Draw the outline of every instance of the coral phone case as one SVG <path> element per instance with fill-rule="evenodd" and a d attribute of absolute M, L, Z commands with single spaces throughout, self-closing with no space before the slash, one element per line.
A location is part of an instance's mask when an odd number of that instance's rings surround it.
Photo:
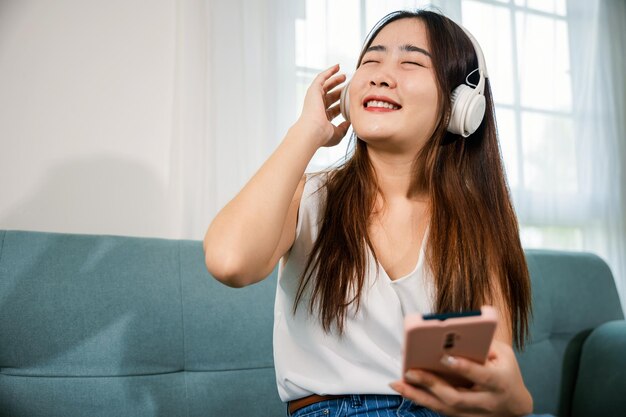
<path fill-rule="evenodd" d="M 416 368 L 430 371 L 442 377 L 454 386 L 465 387 L 471 386 L 471 382 L 466 379 L 450 373 L 448 369 L 441 363 L 441 359 L 444 354 L 466 358 L 482 364 L 486 361 L 497 323 L 497 314 L 494 308 L 489 306 L 483 306 L 480 311 L 439 315 L 422 316 L 418 314 L 410 315 L 405 318 L 405 339 L 403 351 L 403 375 L 410 369 Z"/>

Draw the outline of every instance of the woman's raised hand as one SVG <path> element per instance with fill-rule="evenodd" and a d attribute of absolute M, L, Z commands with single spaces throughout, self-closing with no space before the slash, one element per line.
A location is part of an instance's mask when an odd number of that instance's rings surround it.
<path fill-rule="evenodd" d="M 338 125 L 333 125 L 332 120 L 340 114 L 339 100 L 342 88 L 335 88 L 346 80 L 345 74 L 336 74 L 339 70 L 339 65 L 335 65 L 330 68 L 318 74 L 309 87 L 306 94 L 302 112 L 296 124 L 314 137 L 318 141 L 317 145 L 320 147 L 325 146 L 329 147 L 338 144 L 346 134 L 350 124 L 346 120 Z"/>

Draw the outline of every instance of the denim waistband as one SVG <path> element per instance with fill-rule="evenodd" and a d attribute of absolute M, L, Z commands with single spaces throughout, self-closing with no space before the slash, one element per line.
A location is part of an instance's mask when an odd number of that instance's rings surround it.
<path fill-rule="evenodd" d="M 294 417 L 307 416 L 350 417 L 355 416 L 364 417 L 368 416 L 385 417 L 442 417 L 441 415 L 426 408 L 420 406 L 398 395 L 372 394 L 352 394 L 318 402 L 302 408 L 291 415 Z"/>

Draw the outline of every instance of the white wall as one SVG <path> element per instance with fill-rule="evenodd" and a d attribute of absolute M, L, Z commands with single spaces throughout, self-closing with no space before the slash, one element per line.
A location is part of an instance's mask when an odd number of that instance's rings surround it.
<path fill-rule="evenodd" d="M 176 0 L 54 0 L 0 0 L 0 228 L 67 232 L 176 237 L 180 217 L 172 190 L 170 170 L 172 157 L 171 144 L 175 76 Z"/>

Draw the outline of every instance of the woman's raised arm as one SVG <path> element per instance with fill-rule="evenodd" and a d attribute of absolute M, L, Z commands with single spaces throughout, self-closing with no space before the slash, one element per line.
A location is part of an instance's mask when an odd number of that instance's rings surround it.
<path fill-rule="evenodd" d="M 304 185 L 303 175 L 308 164 L 319 147 L 336 145 L 345 135 L 350 123 L 344 122 L 337 126 L 329 122 L 339 114 L 338 101 L 341 89 L 334 89 L 345 80 L 345 75 L 336 75 L 340 67 L 336 65 L 317 75 L 307 92 L 301 116 L 290 129 L 280 145 L 239 193 L 216 216 L 207 230 L 204 241 L 205 260 L 208 270 L 216 279 L 231 287 L 241 287 L 255 283 L 268 276 L 277 262 L 289 249 L 294 242 L 298 208 Z"/>

